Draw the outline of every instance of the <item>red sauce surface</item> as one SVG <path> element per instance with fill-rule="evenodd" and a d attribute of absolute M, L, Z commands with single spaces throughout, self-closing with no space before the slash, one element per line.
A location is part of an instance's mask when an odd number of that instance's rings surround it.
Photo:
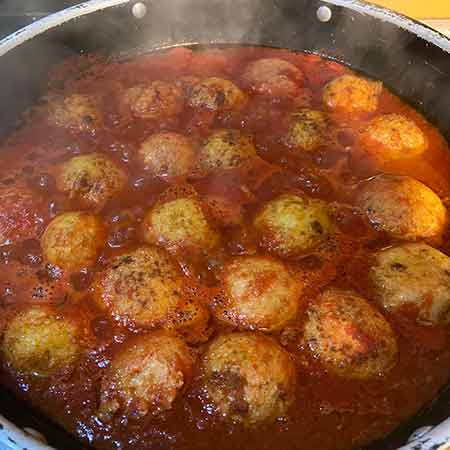
<path fill-rule="evenodd" d="M 335 219 L 346 240 L 322 260 L 314 253 L 291 263 L 309 272 L 311 281 L 305 295 L 304 306 L 327 284 L 355 289 L 371 301 L 373 297 L 366 278 L 370 252 L 389 243 L 385 237 L 373 231 L 350 204 L 359 182 L 379 172 L 393 172 L 412 176 L 431 187 L 444 200 L 450 195 L 450 153 L 446 141 L 423 117 L 384 88 L 377 112 L 357 120 L 339 121 L 338 139 L 311 153 L 293 154 L 280 141 L 284 117 L 302 106 L 322 109 L 321 94 L 325 83 L 350 70 L 314 56 L 280 50 L 253 48 L 194 51 L 183 49 L 141 56 L 125 62 L 107 62 L 90 57 L 68 62 L 58 69 L 49 84 L 49 93 L 82 93 L 102 97 L 105 126 L 94 133 L 75 133 L 50 125 L 38 107 L 21 127 L 3 144 L 0 179 L 3 184 L 23 182 L 32 187 L 36 203 L 40 205 L 43 225 L 60 212 L 76 209 L 77 205 L 56 190 L 54 181 L 58 165 L 72 156 L 93 151 L 105 153 L 127 171 L 129 181 L 125 192 L 108 203 L 101 214 L 109 228 L 109 245 L 99 259 L 98 267 L 76 274 L 63 274 L 43 264 L 37 239 L 0 247 L 0 329 L 22 304 L 48 302 L 74 314 L 84 311 L 90 318 L 95 344 L 73 367 L 46 379 L 18 375 L 3 361 L 1 381 L 19 396 L 37 407 L 83 441 L 103 449 L 217 449 L 276 449 L 331 450 L 348 449 L 371 441 L 388 433 L 434 398 L 450 376 L 450 349 L 448 328 L 416 326 L 413 313 L 385 314 L 397 335 L 400 361 L 388 375 L 369 381 L 346 380 L 326 371 L 301 345 L 299 337 L 303 318 L 302 313 L 287 330 L 274 336 L 292 353 L 297 365 L 299 379 L 295 402 L 286 420 L 252 429 L 226 424 L 202 407 L 197 395 L 199 387 L 194 380 L 177 399 L 172 409 L 156 417 L 150 415 L 138 421 L 119 418 L 110 424 L 104 424 L 96 416 L 101 376 L 115 351 L 129 335 L 140 331 L 120 326 L 93 305 L 89 288 L 93 274 L 107 257 L 140 242 L 139 224 L 144 212 L 156 202 L 169 183 L 151 177 L 136 164 L 135 154 L 141 140 L 158 130 L 172 130 L 189 136 L 198 143 L 214 128 L 239 128 L 253 134 L 261 160 L 256 166 L 188 180 L 201 196 L 219 196 L 231 201 L 221 216 L 224 247 L 208 261 L 181 261 L 188 276 L 197 277 L 208 291 L 215 282 L 215 272 L 230 255 L 246 254 L 255 247 L 252 231 L 242 233 L 234 223 L 236 214 L 243 212 L 244 222 L 248 222 L 260 204 L 280 193 L 296 190 L 337 205 Z M 219 76 L 241 84 L 239 77 L 248 61 L 274 55 L 291 62 L 304 71 L 305 82 L 294 102 L 249 93 L 249 103 L 241 112 L 224 114 L 198 113 L 187 108 L 175 118 L 166 121 L 122 120 L 114 100 L 122 88 L 153 79 L 172 80 L 184 75 Z M 422 156 L 411 160 L 376 165 L 358 154 L 356 135 L 372 115 L 393 112 L 412 118 L 426 135 L 430 146 Z M 192 346 L 201 355 L 207 343 Z M 85 71 L 83 77 L 77 76 L 81 68 Z M 216 334 L 222 326 L 214 324 Z M 443 252 L 450 248 L 444 243 Z"/>

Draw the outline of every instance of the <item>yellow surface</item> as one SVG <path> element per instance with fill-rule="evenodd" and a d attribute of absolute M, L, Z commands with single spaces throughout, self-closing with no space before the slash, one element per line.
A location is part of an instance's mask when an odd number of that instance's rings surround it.
<path fill-rule="evenodd" d="M 369 0 L 372 2 L 393 9 L 411 17 L 420 18 L 450 18 L 450 0 Z"/>

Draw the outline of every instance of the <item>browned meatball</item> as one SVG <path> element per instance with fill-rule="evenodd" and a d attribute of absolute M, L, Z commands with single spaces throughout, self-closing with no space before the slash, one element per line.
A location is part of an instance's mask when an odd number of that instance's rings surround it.
<path fill-rule="evenodd" d="M 344 75 L 333 80 L 326 85 L 323 91 L 323 103 L 331 110 L 336 111 L 340 111 L 353 114 L 369 113 L 377 111 L 378 105 L 378 100 L 382 90 L 382 83 L 370 80 L 353 75 Z"/>
<path fill-rule="evenodd" d="M 72 364 L 80 355 L 88 341 L 89 332 L 85 320 L 78 320 L 72 315 L 66 317 L 58 313 L 53 307 L 44 305 L 28 305 L 15 316 L 6 326 L 3 339 L 2 349 L 6 359 L 18 372 L 43 376 L 47 376 Z"/>
<path fill-rule="evenodd" d="M 49 109 L 49 121 L 55 125 L 77 131 L 94 131 L 102 126 L 103 118 L 100 110 L 95 99 L 87 95 L 79 94 L 74 94 L 62 99 L 56 98 L 50 100 Z"/>
<path fill-rule="evenodd" d="M 370 272 L 370 277 L 378 300 L 382 306 L 388 310 L 398 310 L 405 306 L 411 306 L 417 308 L 417 320 L 422 324 L 429 325 L 450 323 L 450 257 L 424 243 L 407 243 L 379 251 L 375 256 L 375 262 Z"/>
<path fill-rule="evenodd" d="M 26 239 L 39 237 L 38 236 L 43 227 L 43 219 L 40 213 L 42 206 L 41 202 L 34 196 L 30 190 L 23 186 L 15 185 L 0 187 L 0 197 L 1 201 L 0 210 L 0 245 L 9 244 L 13 244 Z"/>
<path fill-rule="evenodd" d="M 212 132 L 200 150 L 199 159 L 200 167 L 207 172 L 211 172 L 217 170 L 224 170 L 237 168 L 257 155 L 256 148 L 253 141 L 253 138 L 249 135 L 233 129 L 224 129 Z"/>
<path fill-rule="evenodd" d="M 365 210 L 370 221 L 375 229 L 386 232 L 393 237 L 404 240 L 435 239 L 439 238 L 445 227 L 447 219 L 446 209 L 437 194 L 420 182 L 411 177 L 387 174 L 383 174 L 373 178 L 368 182 L 364 184 L 358 196 L 359 205 Z"/>
<path fill-rule="evenodd" d="M 295 96 L 298 92 L 304 81 L 304 76 L 301 70 L 291 63 L 281 59 L 275 58 L 258 59 L 250 63 L 245 69 L 242 76 L 244 82 L 254 91 L 260 94 L 288 96 Z"/>
<path fill-rule="evenodd" d="M 78 202 L 82 207 L 100 209 L 124 188 L 126 181 L 126 176 L 123 170 L 115 163 L 106 157 L 99 153 L 92 153 L 84 155 L 76 156 L 65 162 L 61 165 L 59 173 L 56 180 L 57 188 L 62 192 L 66 193 L 72 199 Z"/>
<path fill-rule="evenodd" d="M 196 157 L 194 148 L 189 139 L 180 134 L 172 132 L 163 132 L 154 134 L 147 138 L 141 145 L 138 151 L 138 155 L 145 169 L 160 177 L 178 177 L 187 175 L 193 167 Z"/>
<path fill-rule="evenodd" d="M 381 162 L 411 158 L 422 154 L 426 149 L 428 145 L 427 139 L 421 129 L 411 120 L 406 117 L 399 114 L 387 114 L 374 118 L 367 126 L 362 133 L 360 141 L 367 152 L 372 155 Z"/>
<path fill-rule="evenodd" d="M 191 377 L 194 360 L 193 356 L 183 340 L 166 332 L 155 332 L 150 334 L 143 334 L 132 338 L 125 342 L 113 357 L 112 362 L 102 379 L 99 415 L 102 420 L 109 421 L 119 411 L 128 416 L 137 419 L 141 418 L 149 413 L 156 414 L 172 408 L 173 403 Z"/>
<path fill-rule="evenodd" d="M 94 283 L 94 299 L 101 308 L 109 311 L 113 317 L 122 323 L 147 328 L 153 328 L 165 324 L 174 313 L 179 303 L 183 298 L 183 279 L 179 267 L 172 261 L 164 250 L 154 247 L 143 246 L 136 249 L 112 258 L 103 272 L 99 273 Z"/>
<path fill-rule="evenodd" d="M 106 241 L 106 228 L 99 217 L 86 212 L 68 212 L 60 215 L 53 219 L 46 228 L 41 240 L 41 243 L 44 259 L 48 262 L 67 270 L 77 270 L 91 265 L 95 263 L 101 251 L 105 247 Z"/>
<path fill-rule="evenodd" d="M 213 77 L 202 80 L 192 88 L 188 104 L 193 108 L 200 109 L 204 109 L 217 112 L 236 110 L 242 109 L 245 105 L 247 101 L 247 97 L 235 84 L 228 80 L 220 78 Z"/>
<path fill-rule="evenodd" d="M 384 317 L 363 298 L 353 292 L 337 289 L 329 289 L 309 305 L 307 312 L 307 318 L 304 329 L 304 340 L 313 356 L 318 359 L 327 369 L 345 378 L 368 379 L 387 373 L 395 365 L 397 358 L 397 345 L 396 338 L 392 329 Z"/>
<path fill-rule="evenodd" d="M 260 256 L 248 256 L 234 259 L 224 267 L 222 276 L 223 300 L 215 307 L 215 312 L 219 319 L 229 323 L 241 329 L 249 329 L 265 331 L 272 331 L 280 329 L 298 313 L 302 285 L 282 262 L 272 258 Z"/>
<path fill-rule="evenodd" d="M 141 84 L 130 88 L 125 91 L 123 101 L 130 110 L 133 116 L 142 119 L 163 120 L 175 116 L 182 112 L 184 105 L 184 99 L 183 92 L 175 85 L 171 83 L 157 80 L 150 83 Z"/>
<path fill-rule="evenodd" d="M 321 111 L 308 109 L 303 109 L 293 114 L 292 113 L 290 126 L 287 134 L 284 138 L 285 145 L 295 149 L 299 149 L 307 151 L 313 151 L 320 145 L 324 143 L 326 133 L 328 126 L 328 122 L 325 114 Z"/>
<path fill-rule="evenodd" d="M 181 198 L 162 203 L 155 206 L 144 218 L 143 225 L 144 239 L 149 243 L 163 246 L 168 250 L 172 252 L 183 249 L 187 249 L 198 252 L 210 250 L 218 244 L 219 238 L 219 234 L 209 223 L 199 200 L 194 198 Z"/>
<path fill-rule="evenodd" d="M 263 206 L 254 219 L 254 226 L 259 235 L 261 246 L 281 256 L 295 256 L 314 247 L 327 238 L 333 227 L 328 212 L 328 207 L 323 201 L 293 194 L 284 194 L 270 201 Z"/>
<path fill-rule="evenodd" d="M 253 426 L 266 422 L 270 422 L 280 417 L 285 416 L 295 397 L 296 375 L 296 368 L 289 354 L 273 339 L 263 335 L 248 333 L 233 333 L 217 337 L 210 345 L 204 357 L 203 364 L 205 385 L 208 397 L 220 415 L 227 421 L 240 422 L 247 426 Z"/>

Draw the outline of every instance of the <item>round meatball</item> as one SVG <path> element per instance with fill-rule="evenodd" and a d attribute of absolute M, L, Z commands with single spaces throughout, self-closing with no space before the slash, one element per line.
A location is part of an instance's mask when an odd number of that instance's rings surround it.
<path fill-rule="evenodd" d="M 299 91 L 299 87 L 303 85 L 304 80 L 304 76 L 301 70 L 291 63 L 281 59 L 275 58 L 267 58 L 254 61 L 248 64 L 243 73 L 242 77 L 244 82 L 254 91 L 260 94 L 280 96 L 295 96 Z"/>
<path fill-rule="evenodd" d="M 341 111 L 353 114 L 366 113 L 370 113 L 376 111 L 378 107 L 378 100 L 382 90 L 382 83 L 373 81 L 353 75 L 344 75 L 331 81 L 324 87 L 323 94 L 323 102 L 331 110 Z"/>
<path fill-rule="evenodd" d="M 151 328 L 163 325 L 175 311 L 179 302 L 183 297 L 183 281 L 181 271 L 162 249 L 144 246 L 112 258 L 103 272 L 99 273 L 94 281 L 94 299 L 101 308 L 108 310 L 114 318 L 124 324 L 147 328 Z"/>
<path fill-rule="evenodd" d="M 86 343 L 87 331 L 80 321 L 75 320 L 72 316 L 64 317 L 58 314 L 52 307 L 43 305 L 29 305 L 7 323 L 4 333 L 2 348 L 6 360 L 17 372 L 42 376 L 47 376 L 72 364 L 80 355 Z"/>
<path fill-rule="evenodd" d="M 368 152 L 382 161 L 389 160 L 396 160 L 405 159 L 417 156 L 423 153 L 426 149 L 428 144 L 425 136 L 421 129 L 411 120 L 399 114 L 387 114 L 374 118 L 368 125 L 362 133 L 361 138 L 361 142 Z"/>
<path fill-rule="evenodd" d="M 68 212 L 58 216 L 51 221 L 46 228 L 41 240 L 41 244 L 44 258 L 47 262 L 60 267 L 66 270 L 75 271 L 91 265 L 95 263 L 102 249 L 105 247 L 107 235 L 106 229 L 100 218 L 92 214 L 85 212 Z"/>
<path fill-rule="evenodd" d="M 207 251 L 213 248 L 219 242 L 219 236 L 209 223 L 203 211 L 202 206 L 199 200 L 192 198 L 181 198 L 156 205 L 145 217 L 143 222 L 144 238 L 147 242 L 163 246 L 170 251 L 176 251 L 182 249 L 187 249 L 199 251 Z"/>
<path fill-rule="evenodd" d="M 272 339 L 263 335 L 248 333 L 234 333 L 220 336 L 211 343 L 204 357 L 203 366 L 206 391 L 209 399 L 222 417 L 229 421 L 242 423 L 247 426 L 257 425 L 261 423 L 273 421 L 279 417 L 286 415 L 289 407 L 294 400 L 296 380 L 296 368 L 289 354 Z"/>
<path fill-rule="evenodd" d="M 304 328 L 304 337 L 305 343 L 314 357 L 318 359 L 328 370 L 342 377 L 353 379 L 370 379 L 387 373 L 395 365 L 397 358 L 397 342 L 392 328 L 383 316 L 363 298 L 353 292 L 333 288 L 327 290 L 308 307 L 306 320 Z"/>
<path fill-rule="evenodd" d="M 125 342 L 114 356 L 102 380 L 99 411 L 99 415 L 102 420 L 109 421 L 119 410 L 125 415 L 138 419 L 150 413 L 156 414 L 171 408 L 173 403 L 186 383 L 190 379 L 193 367 L 194 359 L 184 341 L 173 335 L 163 332 L 138 335 Z"/>
<path fill-rule="evenodd" d="M 62 127 L 81 132 L 88 131 L 93 131 L 102 126 L 103 119 L 101 112 L 98 108 L 94 99 L 87 95 L 77 94 L 73 94 L 63 99 L 55 99 L 50 102 L 49 115 L 50 122 L 57 126 Z"/>
<path fill-rule="evenodd" d="M 23 186 L 10 185 L 0 187 L 0 197 L 1 201 L 0 210 L 0 245 L 13 244 L 26 239 L 37 238 L 43 227 L 43 218 L 40 214 L 41 202 L 34 196 L 30 190 Z"/>
<path fill-rule="evenodd" d="M 383 174 L 373 178 L 368 182 L 364 184 L 358 197 L 359 204 L 366 212 L 370 222 L 376 230 L 382 231 L 395 238 L 405 240 L 434 239 L 439 238 L 446 226 L 446 210 L 439 197 L 429 188 L 415 179 L 405 176 Z"/>
<path fill-rule="evenodd" d="M 98 153 L 92 153 L 74 157 L 62 164 L 56 180 L 57 188 L 61 191 L 69 195 L 70 199 L 74 200 L 84 208 L 93 208 L 99 210 L 111 199 L 125 188 L 126 176 L 122 169 L 116 165 L 113 161 Z"/>
<path fill-rule="evenodd" d="M 222 283 L 224 299 L 217 305 L 216 313 L 220 319 L 241 329 L 268 331 L 279 330 L 297 314 L 302 287 L 300 281 L 296 279 L 286 266 L 282 262 L 271 258 L 258 256 L 237 257 L 223 268 Z"/>
<path fill-rule="evenodd" d="M 252 137 L 237 130 L 231 129 L 225 130 L 217 130 L 210 135 L 204 144 L 200 151 L 199 160 L 201 168 L 207 171 L 233 169 L 238 167 L 250 159 L 256 157 L 256 149 L 254 145 Z"/>
<path fill-rule="evenodd" d="M 287 134 L 284 139 L 287 146 L 297 149 L 297 148 L 302 149 L 307 151 L 311 151 L 315 149 L 324 142 L 326 130 L 328 126 L 326 117 L 324 113 L 320 111 L 307 109 L 302 109 L 297 113 L 293 114 L 291 119 L 292 121 Z"/>
<path fill-rule="evenodd" d="M 228 80 L 216 77 L 212 77 L 203 80 L 196 84 L 191 90 L 191 94 L 188 103 L 190 107 L 197 109 L 204 109 L 216 112 L 228 111 L 241 109 L 245 106 L 247 99 L 245 94 L 235 84 Z"/>
<path fill-rule="evenodd" d="M 329 235 L 332 225 L 328 213 L 327 205 L 323 201 L 310 198 L 304 195 L 284 194 L 266 203 L 256 216 L 254 220 L 254 226 L 260 236 L 260 245 L 268 250 L 281 256 L 294 256 L 315 247 Z"/>
<path fill-rule="evenodd" d="M 381 305 L 388 310 L 397 310 L 403 306 L 412 306 L 418 311 L 417 320 L 424 324 L 444 324 L 450 322 L 450 257 L 423 243 L 408 243 L 378 252 L 375 256 L 375 262 L 370 273 L 371 279 L 378 299 Z"/>
<path fill-rule="evenodd" d="M 145 169 L 150 171 L 160 177 L 178 177 L 187 175 L 194 165 L 196 156 L 195 151 L 189 140 L 182 135 L 172 132 L 163 132 L 154 134 L 147 138 L 141 145 L 138 151 L 138 155 L 143 164 Z"/>
<path fill-rule="evenodd" d="M 130 110 L 133 116 L 137 118 L 144 119 L 158 120 L 170 118 L 175 116 L 182 112 L 184 107 L 184 98 L 182 90 L 175 85 L 171 83 L 157 80 L 150 83 L 145 83 L 129 88 L 125 91 L 123 100 L 125 104 Z"/>

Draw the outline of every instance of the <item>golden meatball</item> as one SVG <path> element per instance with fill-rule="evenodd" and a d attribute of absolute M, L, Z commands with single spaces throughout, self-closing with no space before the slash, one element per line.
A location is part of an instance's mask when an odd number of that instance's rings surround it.
<path fill-rule="evenodd" d="M 89 95 L 73 94 L 65 98 L 54 100 L 50 102 L 49 121 L 57 126 L 71 129 L 75 131 L 92 131 L 102 126 L 102 115 L 95 102 Z"/>
<path fill-rule="evenodd" d="M 323 201 L 310 198 L 304 195 L 284 194 L 266 203 L 256 216 L 254 220 L 254 226 L 260 236 L 260 245 L 268 250 L 281 256 L 293 256 L 316 246 L 328 236 L 332 227 L 326 205 Z"/>
<path fill-rule="evenodd" d="M 361 136 L 361 142 L 367 151 L 382 161 L 389 160 L 397 160 L 410 158 L 422 154 L 426 149 L 428 144 L 425 136 L 421 129 L 411 120 L 399 114 L 387 114 L 373 119 L 364 130 Z"/>
<path fill-rule="evenodd" d="M 236 258 L 226 265 L 223 270 L 222 281 L 224 299 L 218 306 L 216 313 L 220 319 L 242 329 L 249 329 L 265 331 L 272 331 L 280 329 L 298 313 L 300 297 L 302 287 L 300 283 L 282 262 L 272 258 L 256 256 L 249 256 Z"/>
<path fill-rule="evenodd" d="M 256 149 L 254 145 L 252 137 L 237 130 L 229 129 L 227 130 L 218 130 L 212 133 L 208 138 L 201 149 L 199 159 L 201 168 L 207 171 L 212 171 L 216 170 L 237 168 L 250 159 L 256 157 Z"/>
<path fill-rule="evenodd" d="M 56 180 L 57 188 L 62 192 L 68 194 L 70 198 L 78 202 L 82 207 L 100 209 L 112 198 L 124 188 L 126 181 L 126 176 L 122 169 L 115 164 L 115 163 L 99 153 L 93 153 L 74 157 L 62 164 Z"/>
<path fill-rule="evenodd" d="M 344 75 L 333 80 L 326 85 L 323 92 L 323 102 L 331 110 L 341 111 L 354 114 L 363 113 L 370 113 L 376 111 L 378 107 L 378 100 L 382 90 L 382 83 L 373 81 L 353 75 Z"/>
<path fill-rule="evenodd" d="M 29 305 L 15 316 L 6 326 L 2 346 L 5 359 L 18 372 L 43 376 L 47 376 L 70 365 L 78 358 L 86 343 L 87 331 L 80 321 L 76 321 L 73 316 L 67 317 L 60 316 L 52 307 L 41 305 Z"/>
<path fill-rule="evenodd" d="M 229 421 L 240 422 L 247 426 L 257 425 L 264 422 L 269 422 L 285 415 L 295 396 L 296 374 L 296 368 L 289 354 L 283 349 L 271 338 L 261 335 L 249 333 L 235 333 L 220 336 L 211 343 L 204 357 L 203 365 L 206 391 L 209 398 L 220 415 Z"/>
<path fill-rule="evenodd" d="M 302 149 L 307 151 L 311 151 L 315 149 L 325 141 L 325 135 L 328 126 L 326 117 L 323 112 L 309 109 L 303 109 L 292 115 L 292 122 L 289 128 L 288 133 L 283 140 L 289 147 Z"/>
<path fill-rule="evenodd" d="M 102 308 L 108 310 L 114 318 L 125 324 L 149 328 L 163 325 L 175 311 L 178 303 L 183 297 L 183 281 L 180 270 L 162 249 L 144 246 L 112 258 L 103 272 L 99 273 L 94 282 L 94 297 L 97 304 Z"/>
<path fill-rule="evenodd" d="M 395 310 L 403 306 L 412 306 L 416 308 L 418 313 L 418 321 L 424 324 L 450 323 L 450 257 L 423 243 L 408 243 L 378 252 L 375 256 L 375 263 L 370 272 L 371 279 L 381 306 L 389 310 Z"/>
<path fill-rule="evenodd" d="M 188 249 L 200 251 L 204 250 L 207 251 L 214 247 L 219 241 L 219 235 L 210 225 L 203 211 L 202 206 L 199 200 L 192 198 L 180 198 L 157 205 L 145 216 L 143 224 L 144 238 L 147 242 L 163 246 L 170 251 L 176 251 L 182 249 Z"/>
<path fill-rule="evenodd" d="M 130 110 L 133 116 L 142 119 L 160 120 L 169 118 L 177 115 L 183 111 L 184 105 L 184 99 L 183 92 L 174 84 L 158 80 L 147 84 L 142 84 L 129 88 L 125 92 L 123 101 Z"/>
<path fill-rule="evenodd" d="M 172 132 L 164 132 L 151 135 L 141 145 L 138 151 L 138 155 L 143 164 L 145 169 L 150 171 L 156 175 L 162 177 L 178 177 L 187 175 L 193 167 L 196 157 L 194 148 L 188 139 L 182 135 Z"/>
<path fill-rule="evenodd" d="M 405 176 L 383 174 L 373 178 L 363 186 L 358 199 L 360 206 L 365 210 L 372 225 L 376 230 L 382 231 L 397 239 L 408 240 L 431 239 L 439 237 L 445 228 L 446 222 L 446 210 L 439 197 L 429 188 L 415 179 Z"/>
<path fill-rule="evenodd" d="M 266 58 L 251 62 L 246 68 L 242 76 L 244 82 L 254 91 L 261 94 L 288 96 L 293 96 L 297 94 L 300 86 L 302 86 L 304 81 L 304 76 L 301 70 L 294 65 L 284 60 L 276 58 Z"/>
<path fill-rule="evenodd" d="M 395 365 L 397 358 L 397 344 L 395 335 L 391 327 L 384 317 L 363 298 L 350 291 L 335 289 L 329 289 L 309 305 L 307 312 L 307 317 L 304 328 L 304 340 L 313 356 L 318 359 L 328 370 L 342 377 L 354 379 L 370 379 L 386 373 Z"/>
<path fill-rule="evenodd" d="M 94 264 L 105 245 L 107 236 L 106 229 L 99 217 L 86 212 L 68 212 L 60 215 L 53 219 L 46 228 L 41 240 L 41 244 L 44 258 L 47 262 L 60 267 L 66 270 L 74 271 Z"/>
<path fill-rule="evenodd" d="M 41 202 L 35 198 L 30 190 L 23 186 L 12 185 L 8 186 L 0 187 L 0 197 L 1 201 L 0 210 L 0 245 L 9 244 L 14 244 L 25 239 L 36 238 L 43 227 L 42 225 L 43 219 L 40 214 Z"/>
<path fill-rule="evenodd" d="M 102 380 L 99 413 L 101 419 L 107 421 L 111 420 L 115 413 L 120 410 L 123 414 L 138 419 L 150 413 L 156 414 L 172 408 L 173 403 L 191 376 L 194 360 L 189 349 L 181 339 L 168 333 L 158 332 L 136 336 L 124 343 L 113 357 L 111 366 L 107 370 Z"/>
<path fill-rule="evenodd" d="M 220 78 L 212 77 L 203 80 L 196 84 L 191 90 L 191 94 L 188 103 L 190 107 L 198 109 L 204 109 L 216 112 L 235 110 L 239 110 L 245 106 L 247 100 L 246 96 L 235 84 L 228 80 Z"/>

